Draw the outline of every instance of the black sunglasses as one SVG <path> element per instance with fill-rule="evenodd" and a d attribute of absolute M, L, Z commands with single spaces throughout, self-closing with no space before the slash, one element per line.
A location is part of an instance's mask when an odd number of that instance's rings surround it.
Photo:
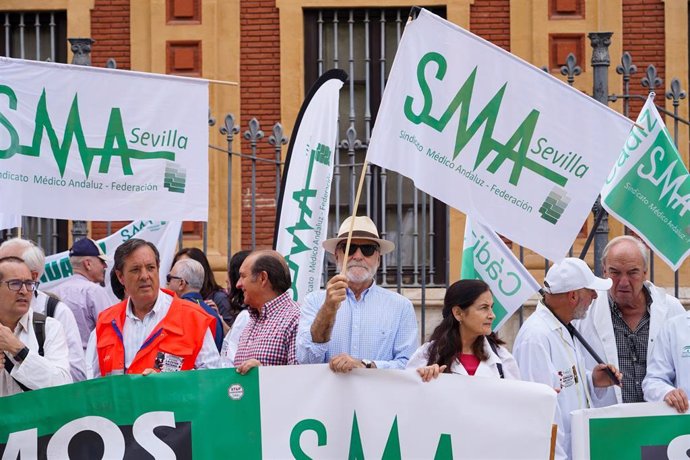
<path fill-rule="evenodd" d="M 169 282 L 170 284 L 171 280 L 175 279 L 183 281 L 183 278 L 176 276 L 174 276 L 169 274 L 165 276 L 168 284 Z"/>
<path fill-rule="evenodd" d="M 369 257 L 373 255 L 377 251 L 379 250 L 379 246 L 376 244 L 355 244 L 351 243 L 349 249 L 348 255 L 351 256 L 355 254 L 358 248 L 362 253 L 365 257 Z M 338 249 L 344 252 L 345 251 L 346 243 L 340 243 L 337 248 Z"/>

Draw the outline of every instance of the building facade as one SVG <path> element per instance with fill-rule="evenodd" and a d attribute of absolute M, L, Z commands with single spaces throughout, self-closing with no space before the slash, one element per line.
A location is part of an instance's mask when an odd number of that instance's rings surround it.
<path fill-rule="evenodd" d="M 353 211 L 354 190 L 361 168 L 386 78 L 412 5 L 402 6 L 398 0 L 138 0 L 0 0 L 0 18 L 4 25 L 0 55 L 69 62 L 72 54 L 65 38 L 92 38 L 91 65 L 104 66 L 112 58 L 119 69 L 200 77 L 226 82 L 236 82 L 240 85 L 210 84 L 209 113 L 216 123 L 210 128 L 209 169 L 209 223 L 186 222 L 182 243 L 205 248 L 221 282 L 228 254 L 241 249 L 272 246 L 280 165 L 302 100 L 315 79 L 328 68 L 341 67 L 351 75 L 342 91 L 339 142 L 329 230 L 334 234 L 340 222 Z M 677 78 L 681 89 L 688 89 L 688 0 L 428 0 L 422 5 L 438 14 L 592 95 L 592 49 L 589 32 L 611 32 L 609 79 L 610 106 L 634 119 L 650 89 L 656 90 L 658 104 L 688 120 L 688 99 L 660 99 L 660 95 L 671 91 L 671 78 Z M 442 287 L 459 277 L 465 216 L 415 189 L 409 180 L 371 166 L 359 211 L 373 217 L 386 237 L 397 242 L 401 250 L 385 258 L 381 282 L 417 298 L 419 303 L 438 304 L 439 293 L 418 288 Z M 544 274 L 545 260 L 530 251 L 514 246 L 515 251 L 540 282 Z M 126 222 L 89 222 L 90 236 L 99 239 Z M 657 284 L 674 287 L 674 273 L 657 259 L 654 276 Z M 678 123 L 678 146 L 688 164 L 688 125 Z M 573 247 L 578 255 L 593 224 L 591 216 Z M 624 226 L 610 218 L 610 236 L 623 234 Z M 688 279 L 689 263 L 680 269 L 679 280 Z M 680 297 L 690 297 L 680 285 Z"/>

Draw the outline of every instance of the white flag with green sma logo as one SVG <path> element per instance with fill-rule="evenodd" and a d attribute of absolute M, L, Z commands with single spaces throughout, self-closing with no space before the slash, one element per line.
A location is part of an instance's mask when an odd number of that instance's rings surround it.
<path fill-rule="evenodd" d="M 495 232 L 480 222 L 467 216 L 466 221 L 461 272 L 461 279 L 481 279 L 489 285 L 494 298 L 493 310 L 496 316 L 493 326 L 493 331 L 498 331 L 514 312 L 519 308 L 535 293 L 541 288 L 529 272 Z"/>
<path fill-rule="evenodd" d="M 649 245 L 673 270 L 677 270 L 690 252 L 690 185 L 688 172 L 668 131 L 653 102 L 653 95 L 649 96 L 637 119 L 637 124 L 631 132 L 601 192 L 603 205 L 606 210 L 641 236 Z"/>
<path fill-rule="evenodd" d="M 51 218 L 90 220 L 135 220 L 140 219 L 188 221 L 206 221 L 208 214 L 208 82 L 204 80 L 128 71 L 32 61 L 0 57 L 0 212 L 4 213 Z"/>
<path fill-rule="evenodd" d="M 367 154 L 368 161 L 410 177 L 418 188 L 466 214 L 479 218 L 492 229 L 552 260 L 561 260 L 567 253 L 586 219 L 632 125 L 631 121 L 576 89 L 496 46 L 423 9 L 418 17 L 406 26 L 384 92 Z"/>
<path fill-rule="evenodd" d="M 275 226 L 274 243 L 276 250 L 284 256 L 291 273 L 293 300 L 300 301 L 309 293 L 320 288 L 324 253 L 322 242 L 327 238 L 330 196 L 333 173 L 334 156 L 338 154 L 336 145 L 338 124 L 339 92 L 347 78 L 347 73 L 339 69 L 331 69 L 319 77 L 310 90 L 302 105 L 295 124 L 286 159 Z"/>

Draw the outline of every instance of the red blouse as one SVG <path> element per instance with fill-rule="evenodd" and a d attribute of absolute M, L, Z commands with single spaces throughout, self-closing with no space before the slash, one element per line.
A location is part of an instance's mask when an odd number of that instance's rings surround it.
<path fill-rule="evenodd" d="M 479 358 L 472 354 L 468 354 L 458 353 L 458 359 L 469 375 L 472 376 L 474 375 L 480 363 Z"/>

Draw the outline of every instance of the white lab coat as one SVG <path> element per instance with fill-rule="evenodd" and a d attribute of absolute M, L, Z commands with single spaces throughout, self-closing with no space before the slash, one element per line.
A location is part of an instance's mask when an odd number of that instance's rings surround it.
<path fill-rule="evenodd" d="M 667 320 L 660 330 L 656 340 L 651 349 L 651 355 L 647 364 L 647 373 L 642 385 L 645 401 L 655 402 L 662 401 L 667 393 L 675 388 L 681 388 L 690 396 L 690 311 Z"/>
<path fill-rule="evenodd" d="M 594 388 L 591 379 L 591 373 L 585 371 L 581 349 L 575 345 L 572 337 L 565 327 L 543 303 L 539 302 L 535 311 L 527 320 L 520 329 L 513 348 L 513 353 L 520 369 L 523 380 L 546 384 L 552 388 L 561 388 L 558 394 L 554 423 L 558 425 L 556 452 L 555 459 L 571 459 L 571 411 L 589 408 L 590 395 Z"/>
<path fill-rule="evenodd" d="M 619 367 L 617 347 L 612 322 L 608 296 L 607 292 L 598 292 L 599 296 L 590 308 L 586 317 L 582 320 L 572 322 L 583 336 L 604 361 Z M 685 310 L 678 299 L 665 293 L 663 289 L 657 287 L 647 280 L 644 284 L 651 296 L 649 335 L 649 342 L 647 352 L 647 363 L 649 363 L 652 345 L 663 324 L 669 318 L 683 314 Z M 613 386 L 604 391 L 600 391 L 601 397 L 593 393 L 592 398 L 593 407 L 603 407 L 623 403 L 620 386 Z M 585 351 L 584 356 L 586 369 L 590 371 L 597 365 L 596 361 Z"/>
<path fill-rule="evenodd" d="M 74 315 L 69 307 L 61 301 L 57 303 L 54 313 L 54 317 L 62 326 L 69 350 L 70 371 L 74 382 L 84 381 L 86 377 L 86 372 L 85 355 L 83 345 L 79 331 Z M 37 289 L 32 297 L 31 308 L 36 313 L 46 314 L 47 307 L 48 295 Z"/>
<path fill-rule="evenodd" d="M 484 338 L 484 349 L 487 353 L 489 357 L 486 361 L 481 361 L 474 375 L 476 377 L 501 378 L 496 364 L 502 363 L 503 371 L 505 379 L 520 380 L 520 372 L 516 361 L 507 349 L 501 346 L 497 347 L 498 355 L 493 352 L 486 338 Z M 428 353 L 431 342 L 427 342 L 418 348 L 413 354 L 406 366 L 407 369 L 415 369 L 426 366 L 428 361 Z M 468 375 L 467 371 L 456 357 L 451 366 L 451 372 L 457 374 Z"/>

